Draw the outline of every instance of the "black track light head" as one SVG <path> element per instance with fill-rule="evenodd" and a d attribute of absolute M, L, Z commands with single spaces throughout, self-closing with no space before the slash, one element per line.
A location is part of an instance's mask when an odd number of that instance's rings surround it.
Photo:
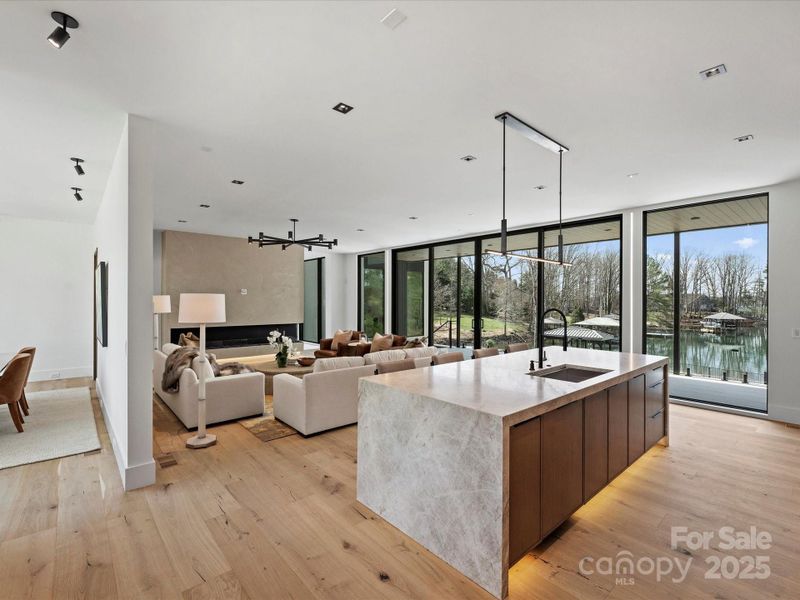
<path fill-rule="evenodd" d="M 85 160 L 78 158 L 73 157 L 69 159 L 74 162 L 75 162 L 74 168 L 76 172 L 80 177 L 86 173 L 80 164 L 81 163 Z"/>
<path fill-rule="evenodd" d="M 59 49 L 71 38 L 67 28 L 78 28 L 79 24 L 77 20 L 63 12 L 55 11 L 51 13 L 51 18 L 60 25 L 48 36 L 47 40 L 55 47 Z"/>
<path fill-rule="evenodd" d="M 82 201 L 83 199 L 80 193 L 82 190 L 82 188 L 74 187 L 69 188 L 74 191 L 74 196 L 77 201 Z"/>

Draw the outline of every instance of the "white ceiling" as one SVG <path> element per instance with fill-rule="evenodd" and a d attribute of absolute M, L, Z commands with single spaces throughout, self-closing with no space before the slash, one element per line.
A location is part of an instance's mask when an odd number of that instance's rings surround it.
<path fill-rule="evenodd" d="M 634 206 L 771 184 L 800 176 L 800 2 L 559 2 L 555 3 L 489 2 L 57 2 L 0 2 L 0 174 L 0 214 L 92 222 L 119 138 L 125 111 L 157 121 L 156 227 L 240 236 L 286 233 L 289 217 L 299 217 L 299 235 L 323 234 L 341 239 L 340 251 L 357 251 L 491 230 L 499 222 L 501 126 L 492 117 L 506 109 L 572 148 L 565 158 L 564 216 L 571 218 Z M 508 216 L 511 227 L 550 221 L 557 217 L 557 156 L 508 131 Z M 82 24 L 60 51 L 44 40 L 54 26 L 49 11 L 66 10 Z M 408 17 L 395 31 L 379 23 L 391 8 L 400 8 Z M 698 70 L 725 62 L 728 74 L 702 82 Z M 75 154 L 86 159 L 87 175 L 79 180 L 67 159 Z M 330 110 L 340 100 L 356 107 L 348 116 Z M 71 198 L 70 185 L 85 187 L 81 205 Z M 736 144 L 734 136 L 753 133 L 754 141 Z M 479 159 L 468 163 L 458 159 L 468 153 Z M 229 184 L 235 178 L 247 181 L 243 187 Z"/>

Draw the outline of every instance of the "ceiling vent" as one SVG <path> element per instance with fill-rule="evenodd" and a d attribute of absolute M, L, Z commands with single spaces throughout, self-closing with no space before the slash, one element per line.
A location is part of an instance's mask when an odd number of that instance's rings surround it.
<path fill-rule="evenodd" d="M 392 9 L 389 13 L 382 18 L 381 21 L 384 25 L 393 30 L 395 29 L 406 20 L 406 15 L 396 9 Z"/>
<path fill-rule="evenodd" d="M 745 135 L 734 138 L 734 141 L 739 142 L 744 142 L 749 141 L 754 139 L 753 135 L 749 134 Z"/>
<path fill-rule="evenodd" d="M 724 74 L 727 72 L 726 66 L 723 63 L 714 67 L 700 71 L 699 74 L 702 79 L 707 79 Z"/>

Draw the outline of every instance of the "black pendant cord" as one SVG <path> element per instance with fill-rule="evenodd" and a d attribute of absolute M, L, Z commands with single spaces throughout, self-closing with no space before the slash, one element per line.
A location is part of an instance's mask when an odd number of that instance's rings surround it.
<path fill-rule="evenodd" d="M 563 164 L 563 148 L 559 148 L 559 224 L 558 247 L 558 255 L 559 263 L 563 264 L 564 260 L 563 251 L 562 217 L 562 186 Z"/>
<path fill-rule="evenodd" d="M 506 118 L 504 115 L 503 120 L 502 155 L 502 209 L 501 232 L 501 246 L 500 250 L 504 255 L 507 251 L 507 232 L 506 209 Z"/>

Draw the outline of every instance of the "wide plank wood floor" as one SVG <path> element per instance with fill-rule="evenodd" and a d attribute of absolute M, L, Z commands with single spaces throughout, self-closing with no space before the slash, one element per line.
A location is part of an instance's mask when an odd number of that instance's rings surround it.
<path fill-rule="evenodd" d="M 124 494 L 96 399 L 95 412 L 102 443 L 102 451 L 0 471 L 0 598 L 179 599 L 487 599 L 491 596 L 355 501 L 356 426 L 305 438 L 296 435 L 264 444 L 236 423 L 213 428 L 219 444 L 203 451 L 188 451 L 182 443 L 189 435 L 165 406 L 154 399 L 154 451 L 158 460 L 157 485 Z M 800 430 L 775 423 L 675 405 L 671 407 L 671 447 L 651 450 L 511 570 L 510 595 L 511 600 L 542 598 L 798 598 L 800 587 Z M 713 541 L 709 550 L 672 549 L 670 527 L 685 526 L 692 530 L 715 530 L 727 525 L 744 531 L 753 526 L 772 535 L 772 548 L 757 553 L 769 556 L 771 575 L 765 580 L 705 579 L 706 557 L 727 555 Z M 580 574 L 578 566 L 582 558 L 616 557 L 622 550 L 638 557 L 693 559 L 686 578 L 681 584 L 649 574 L 635 574 L 633 583 L 618 581 L 614 575 Z"/>

